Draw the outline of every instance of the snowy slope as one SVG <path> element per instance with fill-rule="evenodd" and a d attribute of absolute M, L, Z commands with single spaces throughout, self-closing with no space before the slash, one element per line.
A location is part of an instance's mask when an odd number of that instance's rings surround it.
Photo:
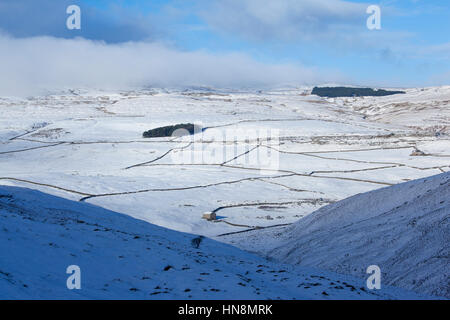
<path fill-rule="evenodd" d="M 338 104 L 349 106 L 352 110 L 363 114 L 370 120 L 388 124 L 399 124 L 421 130 L 426 130 L 437 133 L 448 133 L 450 129 L 450 124 L 449 120 L 450 114 L 450 110 L 448 106 L 450 102 L 450 86 L 443 86 L 439 87 L 419 88 L 406 89 L 406 94 L 378 97 L 336 98 Z"/>
<path fill-rule="evenodd" d="M 447 123 L 450 118 L 444 108 L 450 94 L 450 88 L 407 89 L 407 94 L 385 97 L 329 100 L 305 94 L 305 88 L 264 91 L 249 90 L 237 91 L 215 90 L 159 90 L 126 91 L 76 90 L 26 99 L 0 97 L 0 184 L 31 188 L 72 200 L 80 200 L 178 231 L 199 234 L 221 240 L 220 234 L 293 223 L 324 205 L 363 192 L 414 179 L 421 178 L 450 170 L 450 136 L 444 133 L 437 136 L 431 131 L 408 127 L 396 121 L 386 123 L 369 115 L 369 105 L 380 106 L 376 114 L 391 114 L 384 104 L 409 102 L 421 104 L 423 100 L 438 101 L 444 110 L 436 117 L 425 117 L 415 109 L 405 109 L 409 124 L 418 121 L 427 129 Z M 209 128 L 203 135 L 195 135 L 196 146 L 186 147 L 186 141 L 167 139 L 143 139 L 141 133 L 149 129 L 183 122 L 201 123 Z M 276 141 L 248 142 L 235 140 L 226 134 L 242 130 L 263 133 L 269 129 L 279 130 Z M 224 154 L 224 158 L 192 163 L 179 161 L 203 144 L 213 154 Z M 262 163 L 252 160 L 271 151 L 280 172 L 262 173 L 257 169 Z M 220 209 L 220 224 L 201 219 L 204 212 Z M 212 144 L 212 132 L 218 132 L 217 140 Z M 245 156 L 238 157 L 247 149 L 252 150 Z M 414 155 L 417 148 L 425 154 Z M 434 110 L 429 106 L 423 110 Z"/>
<path fill-rule="evenodd" d="M 129 91 L 75 90 L 30 98 L 0 97 L 0 185 L 31 188 L 69 200 L 80 200 L 85 203 L 66 205 L 76 211 L 86 211 L 91 222 L 133 234 L 148 227 L 162 237 L 167 231 L 154 225 L 177 231 L 201 235 L 264 254 L 283 243 L 284 228 L 326 205 L 360 193 L 407 181 L 450 171 L 450 136 L 448 132 L 450 87 L 406 89 L 407 94 L 383 97 L 325 99 L 307 94 L 305 88 L 289 88 L 266 91 L 199 89 L 176 90 L 156 89 Z M 61 242 L 89 266 L 99 252 L 89 253 L 87 244 L 98 238 L 104 240 L 94 243 L 111 256 L 124 256 L 120 261 L 150 265 L 155 273 L 165 267 L 143 258 L 141 247 L 131 250 L 141 257 L 134 260 L 119 251 L 128 252 L 124 245 L 136 242 L 122 240 L 119 233 L 101 232 L 82 224 L 68 230 L 64 226 L 21 219 L 11 213 L 5 223 L 5 232 L 1 231 L 0 270 L 15 277 L 15 268 L 21 272 L 20 277 L 26 279 L 21 261 L 31 261 L 23 252 L 15 258 L 10 248 L 27 248 L 42 255 L 41 261 L 57 261 L 67 253 L 61 248 L 51 247 L 49 253 L 58 251 L 58 260 L 47 259 L 43 244 Z M 196 149 L 182 139 L 143 139 L 142 132 L 152 128 L 184 122 L 200 123 L 209 128 L 203 134 L 193 136 L 196 146 L 203 145 L 212 153 L 224 153 L 224 157 L 201 163 L 179 161 Z M 129 270 L 117 262 L 104 259 L 119 276 L 111 279 L 128 279 L 127 285 L 120 285 L 103 275 L 100 282 L 93 281 L 97 289 L 82 292 L 86 296 L 117 296 L 117 290 L 96 292 L 106 284 L 126 290 L 144 285 L 122 270 Z M 304 297 L 306 292 L 290 291 L 283 282 L 282 291 L 267 285 L 268 278 L 255 271 L 241 269 L 228 275 L 234 279 L 236 274 L 254 273 L 268 293 L 266 297 Z M 54 215 L 37 207 L 45 207 L 37 196 L 31 196 L 37 204 L 21 203 L 28 195 L 18 189 L 11 189 L 15 198 L 14 203 L 34 218 L 40 214 Z M 149 247 L 162 257 L 169 256 L 180 262 L 179 252 L 190 248 L 191 235 L 169 232 L 176 240 L 169 247 L 179 249 L 175 252 Z M 246 130 L 263 133 L 270 129 L 278 130 L 275 141 L 238 141 L 226 134 Z M 278 162 L 279 172 L 260 172 L 260 163 L 249 161 L 269 151 Z M 105 211 L 87 204 L 99 206 L 143 221 L 120 217 L 120 224 L 104 221 Z M 32 277 L 28 281 L 63 297 L 72 297 L 77 294 L 55 286 L 46 286 Z M 58 286 L 66 280 L 61 266 L 45 265 L 45 273 L 57 278 Z M 39 245 L 20 226 L 24 222 L 45 241 Z M 163 285 L 154 283 L 140 293 L 132 291 L 129 297 L 146 297 L 152 288 Z M 217 212 L 219 219 L 215 222 L 202 219 L 202 214 L 209 211 Z M 218 253 L 247 257 L 239 249 L 227 249 Z M 156 296 L 184 297 L 173 283 L 171 293 Z M 255 297 L 254 291 L 239 288 L 243 297 Z M 354 275 L 362 279 L 367 276 L 362 267 Z M 140 267 L 130 274 L 137 277 L 147 269 Z M 70 244 L 57 237 L 68 232 Z M 192 297 L 203 297 L 198 291 L 206 288 L 198 286 Z M 50 296 L 36 290 L 30 297 Z M 77 248 L 75 239 L 88 239 Z M 187 257 L 189 264 L 196 265 L 190 253 Z M 117 250 L 113 252 L 109 243 L 117 243 Z M 175 267 L 170 272 L 184 274 Z M 209 286 L 217 283 L 203 279 Z M 227 292 L 213 295 L 227 297 Z M 76 263 L 69 259 L 61 264 Z M 226 268 L 231 267 L 221 258 Z"/>
<path fill-rule="evenodd" d="M 198 250 L 191 245 L 194 235 L 173 231 L 85 203 L 76 202 L 24 188 L 0 186 L 0 299 L 75 299 L 84 298 L 108 299 L 112 298 L 137 299 L 231 299 L 315 299 L 348 298 L 365 299 L 420 298 L 424 297 L 395 288 L 386 287 L 379 291 L 371 291 L 366 288 L 363 280 L 302 267 L 292 266 L 271 262 L 228 245 L 204 238 Z M 81 269 L 81 290 L 67 290 L 66 285 L 66 268 L 70 265 L 78 265 Z"/>
<path fill-rule="evenodd" d="M 282 236 L 283 244 L 271 251 L 269 255 L 286 262 L 331 270 L 341 273 L 359 275 L 370 265 L 378 265 L 382 272 L 382 283 L 396 286 L 419 292 L 450 298 L 450 222 L 450 172 L 396 185 L 357 195 L 319 209 L 286 229 Z"/>

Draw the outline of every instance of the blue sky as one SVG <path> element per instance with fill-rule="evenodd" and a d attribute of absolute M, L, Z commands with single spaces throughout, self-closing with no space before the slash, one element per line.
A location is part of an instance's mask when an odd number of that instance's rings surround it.
<path fill-rule="evenodd" d="M 106 46 L 114 47 L 128 42 L 157 44 L 177 53 L 199 53 L 214 56 L 237 55 L 263 66 L 290 65 L 320 76 L 304 76 L 305 82 L 339 82 L 350 84 L 385 86 L 425 86 L 450 84 L 450 2 L 445 0 L 388 0 L 371 2 L 355 0 L 197 0 L 150 0 L 146 1 L 130 0 L 115 1 L 93 0 L 0 0 L 0 31 L 14 39 L 26 39 L 42 36 L 67 39 L 81 38 L 97 41 L 104 41 Z M 71 4 L 78 4 L 82 10 L 81 30 L 67 30 L 64 23 L 68 16 L 64 10 Z M 365 11 L 369 4 L 380 5 L 382 30 L 368 30 L 365 23 L 369 15 Z M 288 78 L 301 82 L 302 76 Z"/>

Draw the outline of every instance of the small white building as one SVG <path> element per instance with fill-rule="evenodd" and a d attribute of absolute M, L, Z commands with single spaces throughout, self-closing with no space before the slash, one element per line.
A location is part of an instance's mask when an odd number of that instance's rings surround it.
<path fill-rule="evenodd" d="M 205 212 L 202 217 L 204 219 L 212 221 L 212 220 L 216 220 L 216 214 L 213 212 Z"/>

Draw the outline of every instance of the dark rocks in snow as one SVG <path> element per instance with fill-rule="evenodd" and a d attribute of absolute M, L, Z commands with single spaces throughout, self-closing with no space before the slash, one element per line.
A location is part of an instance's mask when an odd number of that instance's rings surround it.
<path fill-rule="evenodd" d="M 199 248 L 200 245 L 204 237 L 202 236 L 198 236 L 200 237 L 197 237 L 191 240 L 191 243 L 194 248 Z"/>

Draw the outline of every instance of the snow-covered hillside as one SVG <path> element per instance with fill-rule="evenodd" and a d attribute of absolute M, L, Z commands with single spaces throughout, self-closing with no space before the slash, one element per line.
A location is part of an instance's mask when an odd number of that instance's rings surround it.
<path fill-rule="evenodd" d="M 354 111 L 364 114 L 367 119 L 384 123 L 397 124 L 441 134 L 450 131 L 450 110 L 449 106 L 450 100 L 450 86 L 444 86 L 442 87 L 416 88 L 406 89 L 406 95 L 396 95 L 381 97 L 338 98 L 337 97 L 336 103 L 349 107 Z"/>
<path fill-rule="evenodd" d="M 0 184 L 34 188 L 73 200 L 80 200 L 178 231 L 196 233 L 222 240 L 219 235 L 248 229 L 289 224 L 325 205 L 355 194 L 413 179 L 429 176 L 450 170 L 450 136 L 394 122 L 387 124 L 367 116 L 356 107 L 366 105 L 384 105 L 387 99 L 415 102 L 425 97 L 444 103 L 450 93 L 450 88 L 408 89 L 406 94 L 375 98 L 355 98 L 331 100 L 309 95 L 305 88 L 264 91 L 232 91 L 203 88 L 183 90 L 150 90 L 114 92 L 74 90 L 58 94 L 22 99 L 10 97 L 0 98 Z M 179 161 L 194 151 L 194 147 L 181 139 L 142 138 L 142 133 L 151 128 L 185 122 L 199 123 L 208 128 L 203 135 L 194 136 L 195 145 L 207 146 L 209 153 L 224 154 L 213 161 L 193 162 Z M 257 133 L 277 130 L 276 141 L 252 141 L 236 140 L 225 133 L 238 133 L 242 130 Z M 249 158 L 270 152 L 278 165 L 273 171 L 261 172 L 258 163 L 252 163 Z M 424 117 L 413 108 L 407 116 L 426 123 L 427 128 L 445 123 L 445 111 L 438 118 Z M 216 211 L 221 218 L 215 223 L 201 219 L 203 212 Z"/>
<path fill-rule="evenodd" d="M 346 274 L 362 275 L 369 264 L 381 267 L 383 283 L 438 296 L 450 297 L 450 172 L 435 176 L 408 182 L 354 196 L 322 208 L 285 229 L 278 243 L 284 243 L 269 253 L 269 255 L 285 262 L 326 269 Z"/>
<path fill-rule="evenodd" d="M 205 238 L 196 249 L 191 243 L 196 236 L 170 230 L 88 204 L 72 201 L 24 188 L 0 186 L 0 299 L 108 299 L 112 298 L 133 299 L 339 299 L 345 298 L 369 299 L 425 298 L 396 288 L 371 291 L 366 288 L 363 280 L 307 268 L 303 268 L 271 262 L 228 245 Z M 66 268 L 70 265 L 78 265 L 81 270 L 81 290 L 66 288 Z"/>
<path fill-rule="evenodd" d="M 174 231 L 201 235 L 245 249 L 265 253 L 283 244 L 280 240 L 285 228 L 324 206 L 357 194 L 450 171 L 450 136 L 448 132 L 450 87 L 405 89 L 406 94 L 383 97 L 345 98 L 327 99 L 309 94 L 311 88 L 300 87 L 268 90 L 232 90 L 205 88 L 132 90 L 111 92 L 91 89 L 73 89 L 60 93 L 26 98 L 0 97 L 0 182 L 3 186 L 30 188 L 68 200 L 66 208 L 93 208 L 89 219 L 110 229 L 135 234 L 134 228 L 148 228 L 175 236 L 169 247 L 178 249 L 174 251 L 152 251 L 181 260 L 187 259 L 192 270 L 192 255 L 177 255 L 189 249 L 191 236 Z M 99 246 L 111 255 L 130 257 L 122 244 L 135 243 L 144 246 L 143 239 L 123 241 L 119 236 L 123 233 L 100 232 L 84 224 L 75 224 L 76 229 L 64 230 L 65 226 L 43 223 L 9 214 L 2 236 L 12 241 L 1 243 L 0 260 L 3 266 L 13 260 L 9 248 L 28 248 L 38 254 L 43 243 L 57 243 L 52 234 L 42 233 L 42 240 L 32 242 L 33 236 L 24 231 L 27 226 L 41 235 L 39 226 L 61 235 L 60 249 L 49 245 L 51 257 L 43 256 L 42 261 L 58 261 L 67 255 L 66 247 L 89 265 L 91 237 L 106 236 Z M 142 138 L 142 132 L 153 128 L 187 122 L 203 125 L 205 131 L 187 138 Z M 41 214 L 55 215 L 43 203 L 38 211 L 38 193 L 10 189 L 15 204 L 35 219 Z M 120 277 L 108 278 L 102 274 L 100 288 L 106 284 L 129 290 L 142 284 L 122 273 L 124 259 L 110 265 Z M 106 209 L 123 214 L 119 223 L 97 222 L 97 213 L 105 215 Z M 305 295 L 286 289 L 273 291 L 266 283 L 267 297 L 299 297 Z M 204 251 L 210 244 L 240 258 L 247 256 L 241 251 L 205 239 Z M 187 161 L 199 145 L 208 151 L 201 154 L 221 156 L 201 161 Z M 243 139 L 241 132 L 260 133 L 274 132 L 272 139 Z M 66 275 L 53 265 L 47 265 L 50 280 L 57 274 L 58 285 Z M 267 156 L 274 160 L 275 167 L 262 168 L 259 155 Z M 149 255 L 138 263 L 154 266 L 155 273 L 166 266 L 151 264 Z M 14 288 L 8 274 L 16 277 L 10 264 L 2 278 Z M 147 291 L 130 291 L 130 297 L 146 297 L 151 287 L 145 287 Z M 218 220 L 209 221 L 201 218 L 205 212 L 216 212 Z M 109 241 L 113 242 L 126 253 L 111 252 Z M 245 276 L 245 272 L 261 271 L 240 269 L 229 273 L 231 279 L 236 273 Z M 247 286 L 242 297 L 256 297 Z M 117 278 L 129 280 L 125 286 L 111 281 Z M 64 242 L 64 235 L 75 231 L 70 242 Z M 28 196 L 36 200 L 35 204 L 23 204 Z M 11 206 L 10 197 L 4 196 L 1 201 Z M 176 298 L 180 288 L 173 284 L 172 289 Z M 356 277 L 365 278 L 367 273 L 356 272 Z M 144 277 L 144 267 L 134 276 Z M 138 247 L 132 254 L 144 255 Z M 179 267 L 169 269 L 174 273 L 181 272 Z M 152 283 L 153 287 L 165 288 L 160 284 Z M 89 296 L 99 296 L 94 289 Z M 196 293 L 191 297 L 207 297 Z M 21 278 L 26 272 L 19 268 Z M 269 278 L 260 276 L 262 283 Z M 61 297 L 68 293 L 62 288 Z M 217 284 L 211 279 L 211 288 Z M 40 296 L 36 290 L 31 296 Z"/>

